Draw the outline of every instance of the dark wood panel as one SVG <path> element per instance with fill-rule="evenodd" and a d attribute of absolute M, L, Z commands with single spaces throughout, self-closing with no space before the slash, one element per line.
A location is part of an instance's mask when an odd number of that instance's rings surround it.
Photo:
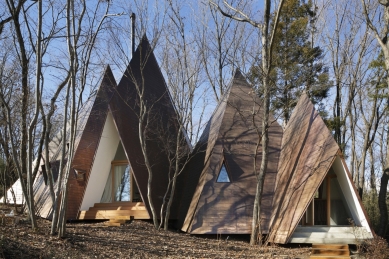
<path fill-rule="evenodd" d="M 109 66 L 107 66 L 103 79 L 101 83 L 91 110 L 86 122 L 85 127 L 81 129 L 82 133 L 79 138 L 78 142 L 72 163 L 68 182 L 69 194 L 67 204 L 68 204 L 66 214 L 67 219 L 76 219 L 81 205 L 84 194 L 89 178 L 94 159 L 100 140 L 107 116 L 108 110 L 108 103 L 111 97 L 113 90 L 116 85 L 115 79 Z M 78 181 L 73 169 L 85 171 L 85 181 Z"/>
<path fill-rule="evenodd" d="M 151 215 L 147 193 L 148 170 L 145 165 L 145 161 L 140 144 L 139 135 L 139 110 L 140 96 L 137 90 L 143 91 L 143 99 L 147 107 L 147 114 L 149 121 L 148 128 L 143 129 L 146 134 L 147 150 L 147 155 L 152 166 L 153 174 L 153 179 L 151 187 L 152 201 L 155 207 L 155 210 L 159 212 L 162 204 L 162 198 L 165 194 L 168 183 L 169 167 L 168 154 L 166 150 L 166 144 L 167 140 L 175 147 L 179 131 L 178 117 L 170 97 L 169 91 L 147 38 L 144 35 L 123 76 L 111 101 L 110 106 L 125 152 L 130 163 L 134 174 L 134 178 L 146 207 Z M 177 213 L 185 178 L 186 171 L 177 178 L 177 188 L 171 209 L 171 219 L 177 219 Z M 180 150 L 189 152 L 189 147 L 183 135 L 178 144 L 183 148 Z"/>
<path fill-rule="evenodd" d="M 242 230 L 237 229 L 236 224 L 240 221 L 235 218 L 246 218 L 251 223 L 254 198 L 256 187 L 256 178 L 253 172 L 253 160 L 256 143 L 259 137 L 253 127 L 252 111 L 254 106 L 259 109 L 254 118 L 256 125 L 261 125 L 262 117 L 261 101 L 241 74 L 237 72 L 227 93 L 218 109 L 226 109 L 223 111 L 217 110 L 217 114 L 223 114 L 223 118 L 214 128 L 218 131 L 217 140 L 213 143 L 208 143 L 207 151 L 212 150 L 209 161 L 205 166 L 189 211 L 186 222 L 192 222 L 189 229 L 190 233 L 209 232 L 215 233 L 220 230 L 221 225 L 226 226 L 224 231 L 228 232 L 227 227 L 233 227 L 236 233 L 249 233 L 249 229 Z M 282 137 L 282 129 L 278 123 L 274 121 L 269 128 L 271 154 L 269 160 L 268 175 L 265 179 L 265 185 L 262 215 L 264 224 L 263 228 L 267 231 L 268 227 L 267 223 L 270 216 L 272 199 L 276 176 L 276 172 Z M 223 159 L 226 165 L 231 183 L 216 183 Z M 258 153 L 257 171 L 259 171 L 261 159 L 261 146 Z M 213 228 L 205 230 L 207 222 L 212 222 Z M 219 223 L 211 217 L 215 215 L 219 216 Z M 207 132 L 212 131 L 212 127 Z"/>

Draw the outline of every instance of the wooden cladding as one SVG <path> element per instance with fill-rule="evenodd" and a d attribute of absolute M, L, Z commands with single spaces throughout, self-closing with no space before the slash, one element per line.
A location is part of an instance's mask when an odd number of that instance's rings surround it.
<path fill-rule="evenodd" d="M 118 86 L 109 105 L 111 111 L 124 149 L 132 168 L 134 177 L 147 210 L 151 216 L 151 211 L 147 194 L 147 185 L 149 173 L 145 165 L 145 161 L 139 137 L 140 98 L 142 97 L 146 108 L 145 116 L 149 119 L 147 125 L 143 123 L 143 132 L 140 134 L 145 134 L 147 149 L 147 156 L 152 167 L 153 179 L 151 186 L 153 203 L 156 211 L 160 211 L 168 183 L 168 177 L 172 168 L 169 168 L 169 151 L 161 147 L 166 147 L 166 139 L 172 146 L 180 145 L 183 152 L 189 152 L 189 146 L 179 128 L 179 123 L 177 114 L 161 71 L 147 38 L 144 36 L 141 41 L 131 60 L 129 65 Z M 184 172 L 177 177 L 176 191 L 171 208 L 171 219 L 176 219 L 178 216 L 178 209 L 182 195 L 185 176 L 186 172 Z M 176 143 L 178 134 L 182 134 L 182 138 Z"/>
<path fill-rule="evenodd" d="M 108 65 L 91 110 L 86 120 L 85 125 L 81 130 L 82 134 L 78 138 L 73 161 L 72 162 L 72 168 L 76 168 L 79 173 L 69 178 L 68 182 L 70 195 L 69 195 L 66 215 L 67 219 L 76 219 L 80 208 L 91 170 L 94 160 L 95 154 L 97 150 L 108 113 L 108 104 L 116 83 L 111 70 Z"/>
<path fill-rule="evenodd" d="M 259 127 L 257 131 L 261 132 L 262 113 L 261 101 L 238 70 L 230 87 L 212 117 L 199 141 L 207 148 L 202 152 L 195 152 L 193 158 L 197 165 L 203 165 L 187 169 L 192 176 L 192 170 L 201 171 L 194 194 L 183 225 L 182 230 L 198 234 L 213 233 L 225 234 L 250 233 L 254 199 L 256 188 L 256 177 L 254 173 L 254 156 L 258 158 L 255 171 L 259 171 L 261 160 L 262 147 L 257 148 L 257 144 L 261 139 L 254 127 Z M 264 233 L 268 231 L 274 187 L 282 136 L 282 129 L 272 116 L 270 120 L 269 136 L 270 138 L 268 171 L 265 180 L 262 202 L 262 229 Z M 218 182 L 219 173 L 224 163 L 226 167 L 230 182 Z M 197 182 L 187 181 L 186 185 L 190 187 Z M 255 109 L 255 115 L 251 112 Z"/>
<path fill-rule="evenodd" d="M 337 154 L 339 148 L 328 129 L 310 101 L 307 95 L 303 94 L 294 110 L 289 122 L 284 132 L 280 161 L 278 166 L 277 181 L 273 205 L 273 210 L 271 226 L 272 229 L 269 235 L 270 242 L 281 243 L 286 243 L 307 210 L 309 211 L 309 205 L 317 190 L 327 174 Z"/>
<path fill-rule="evenodd" d="M 80 182 L 86 181 L 85 180 L 85 176 L 86 172 L 85 170 L 75 169 L 74 168 L 76 180 Z"/>

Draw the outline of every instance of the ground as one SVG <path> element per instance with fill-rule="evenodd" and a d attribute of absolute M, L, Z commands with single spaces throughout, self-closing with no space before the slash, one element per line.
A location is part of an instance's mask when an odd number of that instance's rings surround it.
<path fill-rule="evenodd" d="M 16 224 L 9 222 L 4 225 L 0 225 L 0 258 L 130 258 L 258 258 L 309 258 L 310 248 L 270 246 L 264 248 L 252 247 L 248 244 L 248 237 L 240 235 L 232 236 L 195 236 L 175 231 L 156 231 L 151 222 L 138 220 L 134 220 L 119 227 L 107 227 L 101 222 L 80 222 L 67 224 L 67 238 L 61 239 L 49 235 L 51 222 L 40 218 L 38 222 L 39 227 L 37 231 L 32 230 L 28 221 L 22 220 Z"/>

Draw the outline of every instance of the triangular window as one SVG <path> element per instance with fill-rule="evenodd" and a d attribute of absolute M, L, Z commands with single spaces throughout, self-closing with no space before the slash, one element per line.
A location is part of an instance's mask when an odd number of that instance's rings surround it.
<path fill-rule="evenodd" d="M 224 163 L 223 164 L 219 173 L 219 175 L 217 179 L 217 182 L 223 183 L 227 183 L 230 182 L 230 178 L 228 174 L 227 169 Z"/>

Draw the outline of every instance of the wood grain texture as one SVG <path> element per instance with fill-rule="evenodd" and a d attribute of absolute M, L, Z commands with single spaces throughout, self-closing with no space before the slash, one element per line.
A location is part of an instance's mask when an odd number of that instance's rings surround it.
<path fill-rule="evenodd" d="M 254 174 L 254 160 L 256 143 L 261 136 L 256 133 L 256 126 L 261 133 L 262 112 L 261 101 L 242 75 L 238 70 L 229 88 L 210 121 L 209 126 L 202 138 L 208 140 L 205 156 L 201 157 L 205 160 L 197 162 L 202 164 L 201 174 L 188 211 L 184 225 L 182 229 L 191 233 L 201 234 L 210 233 L 230 234 L 237 233 L 250 233 L 254 198 L 256 187 L 256 178 Z M 269 130 L 270 142 L 269 152 L 270 158 L 264 187 L 265 187 L 262 200 L 262 227 L 266 234 L 271 213 L 273 195 L 282 136 L 282 128 L 272 117 Z M 221 183 L 216 180 L 224 160 L 231 182 L 227 183 Z M 261 160 L 262 147 L 259 146 L 257 157 L 257 167 L 255 171 L 259 171 Z"/>
<path fill-rule="evenodd" d="M 112 94 L 116 86 L 116 81 L 109 66 L 106 67 L 105 73 L 92 108 L 76 149 L 71 166 L 72 170 L 68 181 L 69 194 L 67 205 L 68 203 L 66 214 L 67 219 L 76 219 L 82 202 L 96 153 L 101 137 L 107 116 L 108 112 L 108 104 L 112 96 Z M 81 170 L 85 172 L 85 181 L 78 181 L 73 169 Z"/>
<path fill-rule="evenodd" d="M 169 91 L 147 38 L 144 35 L 126 70 L 109 105 L 127 157 L 133 171 L 134 178 L 140 192 L 142 198 L 150 215 L 151 213 L 147 192 L 148 171 L 145 165 L 145 160 L 142 151 L 139 138 L 139 132 L 140 98 L 142 98 L 147 108 L 147 113 L 148 125 L 143 127 L 143 131 L 146 137 L 147 153 L 152 169 L 153 178 L 151 188 L 152 201 L 157 212 L 158 216 L 168 184 L 168 178 L 171 168 L 169 168 L 169 153 L 172 149 L 168 150 L 167 145 L 171 146 L 175 149 L 179 132 L 179 127 L 178 116 L 170 96 Z M 177 177 L 177 186 L 172 205 L 170 219 L 177 219 L 178 215 L 178 208 L 184 184 L 185 172 Z M 182 151 L 189 153 L 190 148 L 184 136 L 178 141 Z"/>
<path fill-rule="evenodd" d="M 89 176 L 90 171 L 101 135 L 108 110 L 108 105 L 111 89 L 117 85 L 109 66 L 107 66 L 101 83 L 95 98 L 88 101 L 80 112 L 77 124 L 77 133 L 75 143 L 75 155 L 71 167 L 71 171 L 68 183 L 69 189 L 69 196 L 66 217 L 68 219 L 76 219 L 78 212 Z M 49 188 L 46 182 L 41 167 L 34 184 L 34 198 L 37 210 L 37 215 L 41 217 L 50 219 L 52 216 L 52 201 L 50 195 Z M 59 162 L 61 158 L 61 151 L 63 144 L 62 131 L 53 138 L 49 145 L 50 162 L 55 184 L 54 188 L 56 188 L 57 179 L 59 174 Z M 77 180 L 73 168 L 77 168 L 86 172 L 85 181 L 81 182 Z M 67 134 L 69 139 L 69 131 Z"/>
<path fill-rule="evenodd" d="M 277 178 L 271 223 L 270 242 L 281 243 L 286 243 L 293 232 L 312 199 L 315 192 L 322 182 L 333 162 L 339 149 L 337 144 L 321 118 L 306 94 L 303 94 L 300 99 L 288 123 L 284 132 Z"/>

